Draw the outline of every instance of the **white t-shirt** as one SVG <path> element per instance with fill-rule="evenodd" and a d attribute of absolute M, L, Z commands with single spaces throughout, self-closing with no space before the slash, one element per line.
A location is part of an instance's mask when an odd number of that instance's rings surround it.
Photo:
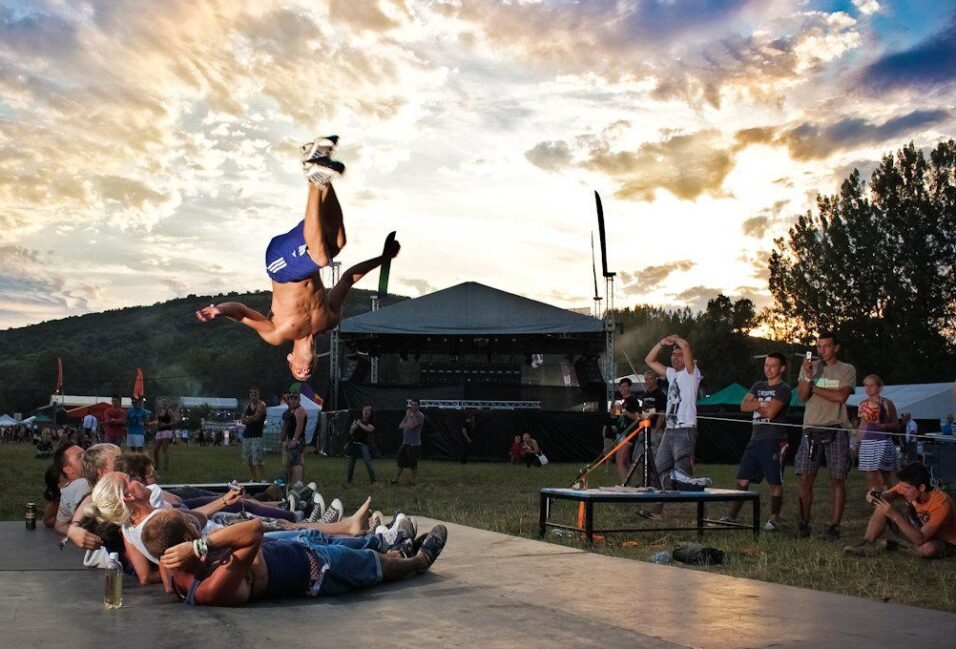
<path fill-rule="evenodd" d="M 914 420 L 910 419 L 906 425 L 905 434 L 905 441 L 907 442 L 911 441 L 918 432 L 918 425 Z"/>
<path fill-rule="evenodd" d="M 83 428 L 88 429 L 95 432 L 97 429 L 97 419 L 93 414 L 89 414 L 84 417 L 82 424 Z"/>
<path fill-rule="evenodd" d="M 79 478 L 67 484 L 61 491 L 60 501 L 56 517 L 56 522 L 67 522 L 71 521 L 78 506 L 82 501 L 91 491 L 88 481 L 84 478 Z"/>
<path fill-rule="evenodd" d="M 696 403 L 701 374 L 696 363 L 693 373 L 689 373 L 686 368 L 678 372 L 672 367 L 666 367 L 666 377 L 669 383 L 667 394 L 666 428 L 672 428 L 695 427 L 697 418 Z"/>

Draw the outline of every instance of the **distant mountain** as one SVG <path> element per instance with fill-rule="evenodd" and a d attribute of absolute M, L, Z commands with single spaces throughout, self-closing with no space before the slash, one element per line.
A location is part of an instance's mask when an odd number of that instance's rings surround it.
<path fill-rule="evenodd" d="M 291 345 L 273 347 L 263 342 L 251 329 L 225 319 L 205 324 L 198 322 L 193 313 L 206 304 L 238 300 L 267 314 L 272 294 L 268 292 L 206 296 L 190 296 L 161 303 L 88 314 L 0 332 L 0 414 L 18 412 L 28 415 L 34 408 L 47 404 L 56 384 L 58 355 L 63 361 L 65 394 L 130 395 L 138 366 L 145 372 L 147 398 L 160 395 L 242 397 L 250 386 L 259 386 L 266 398 L 274 397 L 292 382 L 285 359 Z M 369 310 L 372 291 L 353 289 L 346 300 L 343 317 L 350 317 Z M 328 388 L 328 357 L 322 359 L 310 383 L 317 393 L 324 394 Z M 328 335 L 318 340 L 319 352 L 328 351 Z M 390 302 L 408 298 L 391 295 Z"/>

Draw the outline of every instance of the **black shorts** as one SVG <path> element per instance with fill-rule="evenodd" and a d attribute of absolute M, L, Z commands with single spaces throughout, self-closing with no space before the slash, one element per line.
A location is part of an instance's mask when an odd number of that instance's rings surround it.
<path fill-rule="evenodd" d="M 782 447 L 786 445 L 786 440 L 768 439 L 762 440 L 751 440 L 748 444 L 741 460 L 736 479 L 750 482 L 759 483 L 765 478 L 769 485 L 777 486 L 782 484 Z"/>
<path fill-rule="evenodd" d="M 417 446 L 403 444 L 398 451 L 397 460 L 397 464 L 399 468 L 414 470 L 418 469 L 417 468 L 421 450 L 421 446 Z"/>

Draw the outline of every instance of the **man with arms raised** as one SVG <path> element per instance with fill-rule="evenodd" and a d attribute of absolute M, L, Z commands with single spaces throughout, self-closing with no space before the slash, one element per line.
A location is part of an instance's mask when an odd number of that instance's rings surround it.
<path fill-rule="evenodd" d="M 789 407 L 792 389 L 782 379 L 786 371 L 786 360 L 782 353 L 773 352 L 767 355 L 764 364 L 764 373 L 766 380 L 755 383 L 740 405 L 741 411 L 753 413 L 753 433 L 743 455 L 736 479 L 737 489 L 747 491 L 750 482 L 760 482 L 763 478 L 767 479 L 771 496 L 771 516 L 763 529 L 773 531 L 778 529 L 783 500 L 782 471 L 784 453 L 787 445 L 787 436 L 785 427 L 773 425 L 782 421 Z M 735 522 L 744 501 L 734 501 L 727 516 L 720 520 Z"/>
<path fill-rule="evenodd" d="M 659 375 L 665 375 L 668 382 L 665 428 L 655 459 L 656 468 L 660 474 L 663 488 L 671 489 L 670 471 L 675 468 L 689 475 L 693 473 L 693 459 L 697 438 L 697 424 L 696 404 L 701 375 L 688 341 L 675 334 L 663 339 L 650 350 L 644 362 Z M 658 361 L 658 356 L 663 346 L 673 346 L 671 354 L 671 367 L 667 367 Z M 662 519 L 663 505 L 659 503 L 648 517 Z"/>
<path fill-rule="evenodd" d="M 806 403 L 803 424 L 803 435 L 795 459 L 795 472 L 799 476 L 800 508 L 799 535 L 805 538 L 811 535 L 811 511 L 813 500 L 813 484 L 824 456 L 830 476 L 831 504 L 831 519 L 825 534 L 830 538 L 839 538 L 846 499 L 846 480 L 851 464 L 849 445 L 849 431 L 851 427 L 845 402 L 855 390 L 856 372 L 855 367 L 836 359 L 840 347 L 835 335 L 831 331 L 818 334 L 816 346 L 820 361 L 806 359 L 801 367 L 799 379 L 798 398 Z"/>

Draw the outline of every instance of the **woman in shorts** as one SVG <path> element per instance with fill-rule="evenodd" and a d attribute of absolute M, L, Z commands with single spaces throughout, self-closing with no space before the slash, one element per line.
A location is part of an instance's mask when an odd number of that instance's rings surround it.
<path fill-rule="evenodd" d="M 154 465 L 158 468 L 160 464 L 160 457 L 164 457 L 163 469 L 167 470 L 169 466 L 169 447 L 172 443 L 178 423 L 178 415 L 167 397 L 161 397 L 159 401 L 156 420 L 157 424 L 157 431 L 154 442 L 153 457 Z"/>
<path fill-rule="evenodd" d="M 883 381 L 879 376 L 872 374 L 864 378 L 864 389 L 867 396 L 858 406 L 858 415 L 860 422 L 857 432 L 857 440 L 859 467 L 866 475 L 868 491 L 884 491 L 887 487 L 892 473 L 899 470 L 899 454 L 889 432 L 897 430 L 898 424 L 897 412 L 893 402 L 881 396 Z"/>

